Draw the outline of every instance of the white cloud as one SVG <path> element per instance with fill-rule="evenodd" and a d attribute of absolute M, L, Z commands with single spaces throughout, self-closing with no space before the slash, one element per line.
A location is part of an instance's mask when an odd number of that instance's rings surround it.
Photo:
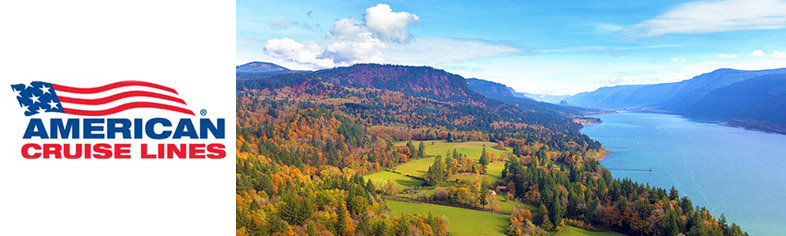
<path fill-rule="evenodd" d="M 335 66 L 335 65 L 332 59 L 322 57 L 323 49 L 313 41 L 298 42 L 289 38 L 284 38 L 280 39 L 269 39 L 265 45 L 265 52 L 270 55 L 277 58 L 281 58 L 305 64 L 309 64 L 320 67 L 326 68 Z"/>
<path fill-rule="evenodd" d="M 406 12 L 393 12 L 389 5 L 385 4 L 379 4 L 373 7 L 367 8 L 364 16 L 365 20 L 365 26 L 377 35 L 383 40 L 401 43 L 407 42 L 413 38 L 407 29 L 408 24 L 419 22 L 419 17 L 413 14 Z"/>
<path fill-rule="evenodd" d="M 782 51 L 774 50 L 771 55 L 772 57 L 781 58 L 786 58 L 786 51 Z"/>
<path fill-rule="evenodd" d="M 359 21 L 347 19 L 340 19 L 335 22 L 333 27 L 328 32 L 328 36 L 340 40 L 329 45 L 324 53 L 327 58 L 332 58 L 335 63 L 339 65 L 345 65 L 363 62 L 370 62 L 379 63 L 384 61 L 380 50 L 386 47 L 385 43 L 376 37 Z"/>
<path fill-rule="evenodd" d="M 390 62 L 410 64 L 419 63 L 435 66 L 440 63 L 447 63 L 477 58 L 502 56 L 525 52 L 525 50 L 508 45 L 498 44 L 475 40 L 444 38 L 416 38 L 406 29 L 409 24 L 418 23 L 419 19 L 416 15 L 405 12 L 394 12 L 387 4 L 379 4 L 366 9 L 363 22 L 353 19 L 339 19 L 334 22 L 334 26 L 327 32 L 327 43 L 323 42 L 323 47 L 312 41 L 304 41 L 300 42 L 287 38 L 268 40 L 264 51 L 271 57 L 309 65 L 319 68 L 326 68 L 338 66 L 345 66 L 357 63 L 377 63 Z M 289 27 L 295 23 L 289 22 L 280 22 L 282 27 Z"/>
<path fill-rule="evenodd" d="M 344 40 L 348 39 L 352 39 L 360 35 L 366 35 L 371 36 L 369 31 L 366 28 L 363 23 L 353 19 L 340 19 L 335 21 L 333 27 L 326 33 L 330 37 L 335 37 Z"/>
<path fill-rule="evenodd" d="M 667 34 L 694 34 L 746 30 L 779 29 L 786 28 L 786 1 L 780 0 L 725 0 L 721 1 L 696 1 L 680 4 L 660 15 L 625 29 L 633 36 L 640 37 L 649 37 Z"/>
<path fill-rule="evenodd" d="M 755 50 L 749 54 L 750 56 L 759 57 L 763 57 L 767 54 L 764 51 L 760 50 Z"/>
<path fill-rule="evenodd" d="M 720 58 L 735 58 L 738 56 L 735 54 L 730 54 L 722 53 L 717 56 Z"/>
<path fill-rule="evenodd" d="M 674 62 L 683 62 L 687 60 L 684 58 L 671 58 L 671 61 Z"/>

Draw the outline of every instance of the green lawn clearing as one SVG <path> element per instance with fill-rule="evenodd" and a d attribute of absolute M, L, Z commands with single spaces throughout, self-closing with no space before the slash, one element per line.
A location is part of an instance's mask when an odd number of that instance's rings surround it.
<path fill-rule="evenodd" d="M 386 203 L 394 216 L 398 216 L 404 213 L 418 213 L 427 214 L 430 212 L 435 216 L 441 216 L 446 217 L 449 225 L 448 231 L 453 235 L 459 236 L 466 235 L 470 236 L 479 235 L 505 235 L 506 228 L 509 224 L 509 216 L 467 209 L 432 204 L 401 201 L 393 199 L 387 199 Z"/>
<path fill-rule="evenodd" d="M 593 231 L 585 230 L 583 229 L 570 226 L 565 226 L 562 230 L 557 233 L 556 236 L 624 236 L 624 234 L 617 233 L 615 232 L 597 231 Z"/>

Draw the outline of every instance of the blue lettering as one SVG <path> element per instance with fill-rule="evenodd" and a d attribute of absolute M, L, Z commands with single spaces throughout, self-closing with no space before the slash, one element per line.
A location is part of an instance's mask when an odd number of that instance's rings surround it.
<path fill-rule="evenodd" d="M 164 127 L 171 127 L 172 125 L 170 121 L 166 119 L 162 118 L 153 118 L 148 121 L 145 126 L 145 132 L 147 136 L 153 139 L 164 139 L 170 136 L 172 132 L 167 130 L 162 131 L 161 133 L 157 133 L 155 132 L 155 128 L 156 124 L 160 124 Z"/>
<path fill-rule="evenodd" d="M 72 119 L 67 119 L 65 126 L 62 119 L 50 119 L 50 125 L 51 139 L 55 139 L 59 137 L 62 138 L 75 138 L 75 139 L 79 138 L 79 119 L 75 119 L 71 118 Z"/>
<path fill-rule="evenodd" d="M 42 139 L 48 139 L 48 135 L 41 119 L 35 118 L 34 118 L 30 120 L 30 121 L 23 137 L 25 139 L 29 139 L 32 137 L 38 137 Z"/>
<path fill-rule="evenodd" d="M 100 124 L 104 124 L 104 119 L 98 119 L 92 118 L 90 119 L 83 119 L 83 137 L 86 139 L 103 139 L 105 134 L 101 133 L 104 129 L 102 125 Z"/>
<path fill-rule="evenodd" d="M 206 118 L 202 118 L 200 121 L 200 139 L 208 139 L 208 130 L 216 139 L 223 139 L 225 136 L 225 122 L 223 118 L 217 119 L 217 126 L 213 124 L 210 120 Z"/>
<path fill-rule="evenodd" d="M 183 136 L 187 136 L 192 139 L 197 139 L 199 138 L 195 128 L 193 124 L 190 119 L 181 119 L 178 123 L 173 136 L 172 138 L 177 139 L 179 139 L 183 137 Z"/>
<path fill-rule="evenodd" d="M 131 137 L 131 131 L 130 129 L 131 125 L 131 121 L 127 119 L 108 119 L 107 122 L 107 138 L 109 139 L 113 139 L 116 137 L 116 133 L 121 133 L 123 138 L 127 139 Z M 120 124 L 120 126 L 119 127 L 116 125 Z"/>

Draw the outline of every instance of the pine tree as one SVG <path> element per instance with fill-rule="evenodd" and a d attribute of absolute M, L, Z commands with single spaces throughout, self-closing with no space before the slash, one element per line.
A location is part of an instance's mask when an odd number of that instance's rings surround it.
<path fill-rule="evenodd" d="M 346 207 L 342 204 L 341 203 L 337 212 L 338 218 L 336 224 L 337 235 L 340 235 L 344 233 L 344 232 L 348 227 L 348 217 Z"/>
<path fill-rule="evenodd" d="M 673 200 L 679 199 L 679 194 L 675 187 L 673 185 L 670 190 L 669 197 L 672 201 Z"/>
<path fill-rule="evenodd" d="M 554 225 L 553 224 L 549 219 L 548 214 L 544 214 L 542 222 L 540 226 L 543 229 L 547 231 L 550 231 L 554 229 Z"/>
<path fill-rule="evenodd" d="M 425 156 L 425 146 L 423 142 L 421 141 L 419 144 L 418 148 L 418 152 L 417 156 L 420 158 L 424 158 Z"/>
<path fill-rule="evenodd" d="M 482 153 L 480 157 L 479 162 L 483 167 L 485 173 L 488 163 L 489 165 L 489 158 L 485 146 L 482 151 Z"/>
<path fill-rule="evenodd" d="M 410 158 L 418 156 L 417 155 L 417 150 L 414 145 L 411 141 L 408 141 L 406 145 L 408 147 L 409 151 Z"/>

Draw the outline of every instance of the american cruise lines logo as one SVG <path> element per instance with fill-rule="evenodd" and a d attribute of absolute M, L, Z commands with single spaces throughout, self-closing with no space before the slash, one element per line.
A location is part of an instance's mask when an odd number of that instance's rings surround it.
<path fill-rule="evenodd" d="M 175 89 L 159 84 L 142 81 L 122 81 L 94 87 L 75 87 L 54 83 L 35 81 L 30 83 L 12 84 L 11 89 L 24 115 L 30 118 L 22 139 L 27 141 L 21 148 L 21 156 L 26 159 L 129 159 L 133 158 L 148 159 L 223 159 L 226 155 L 226 146 L 218 140 L 225 140 L 226 126 L 224 118 L 206 118 L 206 110 L 202 109 L 200 118 L 196 117 Z M 153 110 L 155 115 L 138 115 L 152 113 L 132 112 L 136 110 Z M 165 114 L 170 118 L 158 117 Z M 52 115 L 41 116 L 47 112 Z"/>

